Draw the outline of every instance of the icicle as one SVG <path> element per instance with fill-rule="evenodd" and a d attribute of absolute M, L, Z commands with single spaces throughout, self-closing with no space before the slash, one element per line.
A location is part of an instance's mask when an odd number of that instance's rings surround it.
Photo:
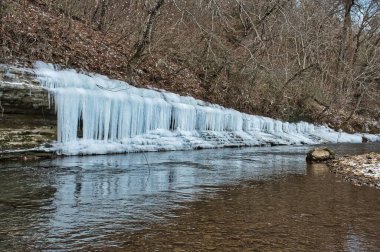
<path fill-rule="evenodd" d="M 111 80 L 104 76 L 94 74 L 88 75 L 78 73 L 73 70 L 56 70 L 53 65 L 37 62 L 35 71 L 42 86 L 49 91 L 49 107 L 50 99 L 54 99 L 57 115 L 59 152 L 66 154 L 84 154 L 118 152 L 164 150 L 219 147 L 228 146 L 250 146 L 270 143 L 279 144 L 293 144 L 329 142 L 335 142 L 338 137 L 340 142 L 361 142 L 361 135 L 342 133 L 336 132 L 324 126 L 316 126 L 305 122 L 293 123 L 284 122 L 265 117 L 246 114 L 202 101 L 189 97 L 183 97 L 169 92 L 135 88 L 124 82 Z M 79 137 L 78 131 L 82 131 L 83 136 Z"/>

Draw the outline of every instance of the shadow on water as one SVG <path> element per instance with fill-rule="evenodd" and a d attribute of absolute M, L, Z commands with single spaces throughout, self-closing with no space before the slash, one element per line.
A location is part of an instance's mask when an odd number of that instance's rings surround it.
<path fill-rule="evenodd" d="M 330 174 L 324 165 L 306 166 L 304 159 L 310 146 L 283 146 L 281 147 L 209 150 L 182 152 L 174 152 L 82 157 L 68 157 L 45 161 L 30 165 L 15 164 L 0 167 L 2 174 L 0 178 L 0 249 L 5 250 L 24 250 L 57 249 L 65 250 L 96 249 L 161 250 L 174 249 L 179 251 L 208 250 L 287 250 L 337 250 L 356 251 L 360 250 L 375 251 L 380 245 L 377 238 L 380 234 L 379 222 L 380 192 L 371 188 L 355 187 Z M 339 154 L 361 153 L 380 149 L 379 143 L 358 145 L 338 145 L 330 146 Z"/>

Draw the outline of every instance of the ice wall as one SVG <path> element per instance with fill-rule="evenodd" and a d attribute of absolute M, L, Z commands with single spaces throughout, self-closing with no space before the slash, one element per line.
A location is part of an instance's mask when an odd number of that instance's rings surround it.
<path fill-rule="evenodd" d="M 144 89 L 131 86 L 124 82 L 113 80 L 101 75 L 93 74 L 88 75 L 71 70 L 56 70 L 53 65 L 37 62 L 35 66 L 35 73 L 42 86 L 48 90 L 54 102 L 57 113 L 58 127 L 57 149 L 59 153 L 70 155 L 83 154 L 97 154 L 139 151 L 178 150 L 201 148 L 212 148 L 232 146 L 250 146 L 272 144 L 310 144 L 328 142 L 361 142 L 362 136 L 358 134 L 349 134 L 342 132 L 336 132 L 324 126 L 316 126 L 305 122 L 289 123 L 265 117 L 250 115 L 192 98 L 181 96 L 161 90 Z M 378 140 L 377 136 L 367 135 L 370 140 Z"/>

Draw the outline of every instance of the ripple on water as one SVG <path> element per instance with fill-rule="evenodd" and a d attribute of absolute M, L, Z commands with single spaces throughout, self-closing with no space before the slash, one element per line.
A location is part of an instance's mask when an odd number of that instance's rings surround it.
<path fill-rule="evenodd" d="M 378 240 L 379 229 L 375 223 L 379 223 L 380 192 L 369 188 L 357 188 L 340 180 L 322 166 L 307 167 L 304 160 L 305 154 L 310 147 L 303 146 L 209 150 L 195 151 L 80 157 L 69 157 L 29 164 L 2 165 L 0 208 L 0 249 L 5 250 L 31 250 L 36 249 L 79 250 L 117 248 L 140 251 L 156 249 L 209 250 L 239 250 L 244 249 L 273 250 L 356 250 L 366 249 L 370 251 L 380 247 Z M 338 153 L 357 153 L 379 149 L 379 144 L 362 145 L 337 145 L 332 147 Z"/>

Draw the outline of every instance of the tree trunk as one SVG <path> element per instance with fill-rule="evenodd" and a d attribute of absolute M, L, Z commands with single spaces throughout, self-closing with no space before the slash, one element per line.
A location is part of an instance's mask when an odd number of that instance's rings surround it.
<path fill-rule="evenodd" d="M 99 31 L 104 31 L 105 29 L 106 22 L 107 16 L 109 5 L 109 0 L 103 0 L 101 1 L 100 10 L 100 15 L 99 22 L 97 27 Z"/>
<path fill-rule="evenodd" d="M 349 55 L 349 49 L 351 46 L 352 34 L 352 30 L 351 11 L 353 6 L 355 2 L 355 0 L 343 0 L 345 13 L 344 11 L 344 19 L 343 23 L 342 32 L 341 44 L 339 52 L 339 62 L 344 62 L 347 58 Z"/>
<path fill-rule="evenodd" d="M 146 48 L 149 44 L 151 41 L 151 33 L 157 16 L 159 12 L 159 10 L 164 3 L 164 0 L 157 0 L 156 4 L 155 5 L 149 12 L 146 22 L 142 31 L 139 39 L 134 46 L 135 50 L 134 52 L 128 61 L 127 67 L 126 71 L 127 71 L 128 80 L 132 85 L 134 82 L 134 68 L 136 64 L 141 58 Z"/>

